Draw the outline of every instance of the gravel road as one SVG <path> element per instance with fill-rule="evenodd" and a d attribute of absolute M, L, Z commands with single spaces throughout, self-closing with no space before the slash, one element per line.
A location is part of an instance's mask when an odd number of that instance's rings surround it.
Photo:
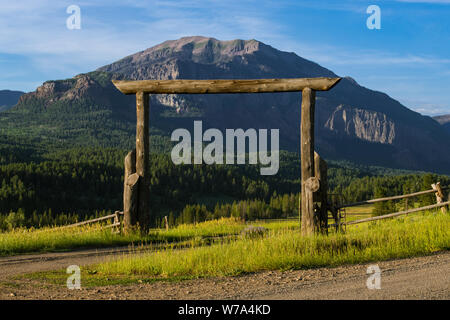
<path fill-rule="evenodd" d="M 39 254 L 0 258 L 0 299 L 204 299 L 370 299 L 450 299 L 450 251 L 441 252 L 428 256 L 339 267 L 289 271 L 270 271 L 235 277 L 202 279 L 177 282 L 138 283 L 129 285 L 121 285 L 84 288 L 80 290 L 69 290 L 63 285 L 44 284 L 28 279 L 11 279 L 11 277 L 25 273 L 65 268 L 71 264 L 84 265 L 111 259 L 128 251 L 125 247 L 112 249 L 87 250 L 72 252 Z M 367 266 L 377 264 L 381 271 L 381 289 L 367 289 L 366 282 L 368 277 Z"/>

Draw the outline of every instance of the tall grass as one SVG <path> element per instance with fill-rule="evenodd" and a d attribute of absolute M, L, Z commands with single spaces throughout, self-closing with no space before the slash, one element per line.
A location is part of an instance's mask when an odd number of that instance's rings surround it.
<path fill-rule="evenodd" d="M 44 252 L 66 250 L 81 248 L 97 247 L 107 247 L 134 244 L 176 243 L 192 239 L 200 240 L 212 237 L 221 237 L 229 235 L 236 235 L 248 225 L 235 218 L 222 218 L 218 220 L 209 221 L 197 224 L 185 224 L 169 230 L 155 229 L 144 235 L 136 233 L 125 235 L 114 234 L 108 229 L 101 230 L 99 225 L 95 225 L 70 228 L 51 228 L 47 227 L 39 229 L 32 229 L 21 228 L 0 234 L 0 256 L 4 256 L 18 254 L 34 252 Z M 271 223 L 259 222 L 254 225 L 263 225 L 270 229 L 278 229 L 287 227 L 298 227 L 297 222 L 277 222 Z"/>
<path fill-rule="evenodd" d="M 349 228 L 345 234 L 318 235 L 309 237 L 302 237 L 296 229 L 280 228 L 270 230 L 266 236 L 259 238 L 244 238 L 204 247 L 196 247 L 184 250 L 169 249 L 138 255 L 128 255 L 114 261 L 107 262 L 90 267 L 90 271 L 99 275 L 137 275 L 151 279 L 178 277 L 199 277 L 237 275 L 243 273 L 279 269 L 294 269 L 336 265 L 407 257 L 450 249 L 450 216 L 438 213 L 434 214 L 428 213 L 405 218 L 378 221 Z"/>
<path fill-rule="evenodd" d="M 108 229 L 101 230 L 99 226 L 83 226 L 85 227 L 69 228 L 65 229 L 57 228 L 51 228 L 47 227 L 39 229 L 28 229 L 22 228 L 3 233 L 0 233 L 0 256 L 4 256 L 34 252 L 42 252 L 66 250 L 80 248 L 97 247 L 118 246 L 139 241 L 139 236 L 135 234 L 125 236 L 121 236 L 114 234 Z"/>

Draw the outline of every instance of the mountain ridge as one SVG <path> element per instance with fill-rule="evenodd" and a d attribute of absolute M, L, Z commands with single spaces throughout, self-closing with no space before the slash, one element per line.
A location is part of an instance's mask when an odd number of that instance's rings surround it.
<path fill-rule="evenodd" d="M 134 98 L 120 94 L 111 83 L 112 79 L 142 80 L 147 79 L 237 79 L 320 77 L 337 77 L 335 73 L 294 53 L 281 51 L 256 40 L 236 40 L 222 41 L 212 38 L 196 36 L 167 41 L 123 58 L 89 73 L 78 75 L 70 79 L 46 82 L 34 92 L 22 96 L 12 113 L 32 111 L 40 116 L 60 107 L 76 117 L 86 118 L 88 114 L 102 113 L 111 126 L 123 128 L 116 136 L 124 135 L 131 147 L 135 117 Z M 445 148 L 435 136 L 450 136 L 435 120 L 410 110 L 382 92 L 374 91 L 359 85 L 353 78 L 344 77 L 338 85 L 328 92 L 317 92 L 316 109 L 316 148 L 325 158 L 353 160 L 360 163 L 426 170 L 449 170 L 450 156 L 450 139 L 444 140 Z M 167 137 L 173 129 L 183 126 L 192 126 L 192 119 L 203 119 L 205 127 L 226 128 L 280 128 L 280 147 L 290 150 L 299 150 L 300 93 L 267 93 L 263 94 L 177 95 L 152 95 L 150 103 L 152 133 Z M 108 144 L 104 138 L 93 135 L 95 129 L 85 120 L 88 138 L 100 144 Z M 111 138 L 109 143 L 122 143 Z M 78 131 L 74 124 L 71 133 Z M 63 126 L 59 130 L 69 130 Z"/>
<path fill-rule="evenodd" d="M 19 102 L 19 98 L 25 93 L 21 91 L 9 90 L 5 89 L 7 90 L 0 90 L 0 112 L 5 111 L 9 109 Z"/>
<path fill-rule="evenodd" d="M 443 126 L 447 131 L 448 132 L 450 133 L 450 114 L 445 115 L 437 116 L 433 117 L 433 119 Z"/>

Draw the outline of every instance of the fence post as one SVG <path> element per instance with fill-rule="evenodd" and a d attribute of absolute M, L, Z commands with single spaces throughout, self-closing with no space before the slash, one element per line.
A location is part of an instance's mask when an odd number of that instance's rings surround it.
<path fill-rule="evenodd" d="M 114 228 L 112 229 L 116 229 L 116 232 L 114 233 L 121 233 L 121 229 L 119 216 L 119 212 L 117 211 L 115 211 L 115 213 L 113 221 L 113 225 L 118 224 L 120 224 Z"/>
<path fill-rule="evenodd" d="M 437 204 L 443 203 L 444 201 L 444 195 L 442 189 L 439 182 L 436 183 L 431 185 L 433 187 L 431 188 L 437 192 L 435 192 L 436 200 Z M 444 205 L 441 209 L 442 213 L 446 213 L 446 208 Z"/>
<path fill-rule="evenodd" d="M 150 219 L 149 207 L 150 185 L 149 181 L 150 177 L 149 166 L 149 95 L 144 92 L 136 92 L 136 110 L 137 114 L 136 137 L 136 173 L 140 176 L 138 203 L 138 221 L 141 228 L 146 229 L 149 227 Z"/>
<path fill-rule="evenodd" d="M 140 176 L 136 172 L 136 150 L 132 150 L 134 151 L 129 152 L 125 158 L 124 165 L 124 186 L 123 201 L 124 223 L 124 232 L 127 233 L 131 231 L 137 225 L 138 219 L 138 202 L 139 180 Z"/>
<path fill-rule="evenodd" d="M 314 233 L 314 223 L 313 190 L 306 187 L 307 181 L 314 176 L 314 125 L 315 91 L 310 88 L 304 88 L 302 91 L 301 118 L 301 198 L 301 231 L 302 235 L 310 235 Z"/>
<path fill-rule="evenodd" d="M 318 178 L 320 186 L 318 191 L 314 195 L 315 197 L 314 202 L 320 202 L 320 207 L 317 213 L 318 219 L 318 226 L 321 233 L 328 234 L 328 206 L 327 201 L 328 197 L 327 193 L 328 189 L 327 176 L 327 166 L 326 161 L 321 158 L 317 152 L 314 152 L 315 172 L 315 177 Z"/>
<path fill-rule="evenodd" d="M 166 231 L 168 231 L 169 227 L 168 222 L 168 217 L 166 216 L 164 216 L 165 226 Z"/>

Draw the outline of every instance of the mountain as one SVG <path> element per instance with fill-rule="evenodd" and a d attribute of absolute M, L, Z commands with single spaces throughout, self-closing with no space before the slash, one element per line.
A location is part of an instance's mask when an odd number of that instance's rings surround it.
<path fill-rule="evenodd" d="M 9 109 L 17 103 L 20 97 L 20 96 L 24 94 L 24 92 L 18 91 L 4 90 L 0 90 L 0 112 L 4 111 Z"/>
<path fill-rule="evenodd" d="M 17 105 L 8 112 L 0 114 L 0 138 L 7 139 L 20 137 L 24 143 L 49 143 L 55 145 L 82 145 L 132 147 L 134 142 L 135 126 L 135 100 L 133 96 L 123 96 L 111 83 L 111 79 L 232 79 L 323 77 L 337 77 L 333 72 L 292 52 L 283 52 L 256 40 L 242 40 L 220 41 L 213 38 L 197 37 L 186 37 L 178 40 L 171 40 L 132 55 L 88 73 L 64 80 L 47 81 L 34 92 L 23 95 Z M 371 90 L 360 85 L 351 77 L 344 77 L 341 82 L 328 92 L 318 92 L 316 103 L 316 150 L 327 159 L 345 159 L 364 164 L 410 169 L 450 172 L 450 134 L 433 119 L 410 110 L 384 93 Z M 203 119 L 203 127 L 228 128 L 280 128 L 280 145 L 284 150 L 299 150 L 300 115 L 301 93 L 266 93 L 259 94 L 175 95 L 152 95 L 150 102 L 151 141 L 153 150 L 167 143 L 170 133 L 177 128 L 193 129 L 193 119 Z"/>
<path fill-rule="evenodd" d="M 432 118 L 437 121 L 440 124 L 449 132 L 450 132 L 450 113 L 449 115 L 446 115 L 436 116 Z"/>

